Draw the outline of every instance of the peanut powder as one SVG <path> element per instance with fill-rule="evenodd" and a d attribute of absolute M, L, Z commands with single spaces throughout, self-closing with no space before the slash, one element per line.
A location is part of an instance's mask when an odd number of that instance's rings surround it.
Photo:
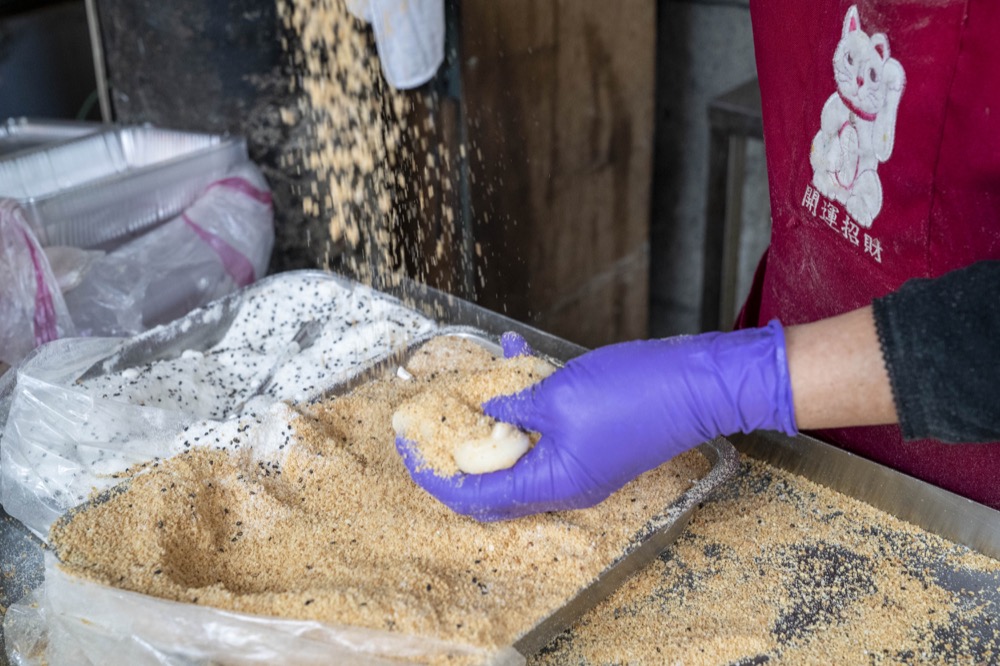
<path fill-rule="evenodd" d="M 740 475 L 724 496 L 706 504 L 692 519 L 687 532 L 663 555 L 529 661 L 532 666 L 622 664 L 841 664 L 900 663 L 996 663 L 1000 649 L 996 602 L 1000 588 L 1000 563 L 893 518 L 861 502 L 746 457 Z"/>
<path fill-rule="evenodd" d="M 625 551 L 642 527 L 708 471 L 709 464 L 699 452 L 690 452 L 640 477 L 595 508 L 483 525 L 453 513 L 413 483 L 394 448 L 391 416 L 400 404 L 418 394 L 434 376 L 471 374 L 498 361 L 471 342 L 441 338 L 430 343 L 408 366 L 412 380 L 391 377 L 364 384 L 347 395 L 314 405 L 288 423 L 290 441 L 265 458 L 249 447 L 241 450 L 198 449 L 163 461 L 132 480 L 126 490 L 55 525 L 51 539 L 67 572 L 114 586 L 174 600 L 263 615 L 314 620 L 426 636 L 490 649 L 510 644 L 586 586 Z"/>

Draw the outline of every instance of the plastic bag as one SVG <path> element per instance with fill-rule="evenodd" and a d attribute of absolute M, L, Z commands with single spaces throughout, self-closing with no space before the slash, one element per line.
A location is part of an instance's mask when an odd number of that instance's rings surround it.
<path fill-rule="evenodd" d="M 118 483 L 110 475 L 163 454 L 165 445 L 176 433 L 196 420 L 196 416 L 182 412 L 102 398 L 74 385 L 75 380 L 92 365 L 114 353 L 124 341 L 105 338 L 70 338 L 52 342 L 38 349 L 16 369 L 4 436 L 0 446 L 0 495 L 5 510 L 44 541 L 51 524 L 70 508 L 83 502 L 94 489 L 101 490 Z"/>
<path fill-rule="evenodd" d="M 76 334 L 114 336 L 131 335 L 182 316 L 190 310 L 249 284 L 265 274 L 274 241 L 273 210 L 266 182 L 256 167 L 248 162 L 234 169 L 226 178 L 209 184 L 200 197 L 177 217 L 106 254 L 72 248 L 42 248 L 20 208 L 14 200 L 0 200 L 0 362 L 13 366 L 40 344 Z"/>
<path fill-rule="evenodd" d="M 74 334 L 75 330 L 57 281 L 50 268 L 45 255 L 20 206 L 12 200 L 0 199 L 0 362 L 14 366 L 36 346 L 61 337 Z"/>
<path fill-rule="evenodd" d="M 78 286 L 82 281 L 88 270 L 95 261 L 103 257 L 106 253 L 100 250 L 90 250 L 67 246 L 50 246 L 43 248 L 50 267 L 58 283 L 60 290 L 64 293 Z"/>
<path fill-rule="evenodd" d="M 520 666 L 525 661 L 513 648 L 491 653 L 474 647 L 356 627 L 335 627 L 312 621 L 298 621 L 255 616 L 155 598 L 75 578 L 62 571 L 52 553 L 46 555 L 45 583 L 29 600 L 13 605 L 3 630 L 14 664 L 72 664 L 80 666 L 226 664 L 364 665 L 387 666 L 422 662 L 447 655 L 460 658 L 455 663 L 481 664 L 485 666 Z"/>
<path fill-rule="evenodd" d="M 69 313 L 81 335 L 121 336 L 134 334 L 175 319 L 198 307 L 255 281 L 265 274 L 274 241 L 273 210 L 267 184 L 257 168 L 249 162 L 236 168 L 226 178 L 210 183 L 196 201 L 178 216 L 101 257 L 81 256 L 89 265 L 76 285 L 64 294 Z"/>
<path fill-rule="evenodd" d="M 25 666 L 35 664 L 46 664 L 45 657 L 48 629 L 45 623 L 45 611 L 40 598 L 45 584 L 28 592 L 22 599 L 8 607 L 3 618 L 4 641 L 8 663 L 14 666 Z"/>
<path fill-rule="evenodd" d="M 431 79 L 444 60 L 445 40 L 445 9 L 443 0 L 347 0 L 347 8 L 356 18 L 371 23 L 384 76 L 389 84 L 396 89 L 409 89 L 418 87 Z"/>

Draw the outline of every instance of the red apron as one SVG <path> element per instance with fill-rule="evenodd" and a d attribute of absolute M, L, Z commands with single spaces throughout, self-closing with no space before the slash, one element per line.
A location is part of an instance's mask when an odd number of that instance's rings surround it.
<path fill-rule="evenodd" d="M 771 246 L 762 260 L 738 325 L 755 326 L 777 316 L 786 325 L 817 320 L 861 307 L 898 288 L 909 278 L 936 276 L 983 259 L 1000 259 L 1000 0 L 750 0 L 762 100 L 773 229 Z M 988 505 L 1000 509 L 1000 444 L 945 444 L 934 441 L 903 442 L 897 426 L 829 430 L 816 434 L 849 450 Z"/>

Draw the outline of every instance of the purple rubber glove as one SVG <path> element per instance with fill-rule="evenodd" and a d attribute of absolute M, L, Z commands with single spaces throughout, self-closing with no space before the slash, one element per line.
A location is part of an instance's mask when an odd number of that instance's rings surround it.
<path fill-rule="evenodd" d="M 635 477 L 700 444 L 721 435 L 765 429 L 796 433 L 783 330 L 776 320 L 764 328 L 617 344 L 594 350 L 574 360 L 543 381 L 515 395 L 497 397 L 483 404 L 487 415 L 542 434 L 538 444 L 509 469 L 485 474 L 442 478 L 429 469 L 419 470 L 419 455 L 409 441 L 397 439 L 397 447 L 414 481 L 456 512 L 484 521 L 508 519 L 540 512 L 584 508 L 598 503 Z M 523 340 L 509 336 L 503 346 L 507 356 L 531 352 Z"/>

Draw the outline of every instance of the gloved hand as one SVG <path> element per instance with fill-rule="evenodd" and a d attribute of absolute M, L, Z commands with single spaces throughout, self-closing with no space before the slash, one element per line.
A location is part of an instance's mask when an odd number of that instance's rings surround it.
<path fill-rule="evenodd" d="M 371 24 L 384 75 L 388 83 L 396 89 L 412 89 L 424 84 L 432 78 L 444 59 L 445 35 L 445 10 L 443 0 L 347 0 L 347 8 L 356 17 Z"/>
<path fill-rule="evenodd" d="M 765 429 L 796 433 L 783 330 L 776 320 L 764 328 L 617 344 L 600 348 L 575 359 L 543 381 L 515 395 L 493 398 L 483 405 L 486 415 L 542 434 L 536 445 L 510 469 L 484 474 L 441 478 L 429 469 L 419 470 L 419 455 L 410 442 L 397 439 L 397 446 L 414 481 L 456 512 L 484 521 L 514 518 L 538 512 L 584 508 L 600 502 L 630 480 L 701 443 L 721 435 Z M 508 337 L 504 351 L 527 351 L 524 341 Z"/>

